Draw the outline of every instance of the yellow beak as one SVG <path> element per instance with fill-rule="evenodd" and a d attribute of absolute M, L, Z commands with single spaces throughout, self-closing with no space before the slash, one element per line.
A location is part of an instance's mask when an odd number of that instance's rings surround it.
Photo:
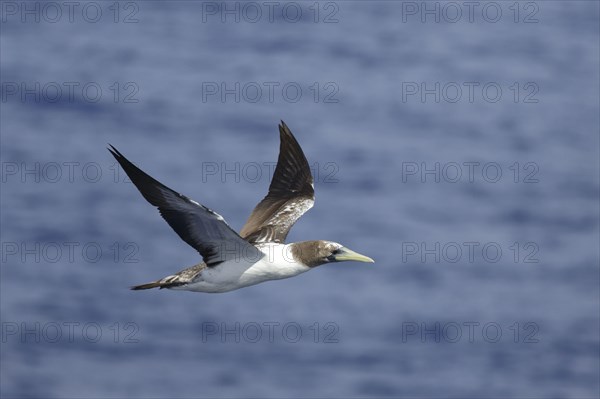
<path fill-rule="evenodd" d="M 353 251 L 345 247 L 343 247 L 338 250 L 341 252 L 335 255 L 334 256 L 335 261 L 354 261 L 370 263 L 374 263 L 374 260 L 371 258 Z"/>

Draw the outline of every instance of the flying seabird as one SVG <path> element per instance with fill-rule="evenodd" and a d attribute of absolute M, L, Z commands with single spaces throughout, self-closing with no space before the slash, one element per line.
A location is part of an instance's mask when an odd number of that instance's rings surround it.
<path fill-rule="evenodd" d="M 111 145 L 109 150 L 147 201 L 158 208 L 161 215 L 182 240 L 198 251 L 203 258 L 203 262 L 153 282 L 132 287 L 133 291 L 154 288 L 163 288 L 201 292 L 218 293 L 230 291 L 267 281 L 292 277 L 326 263 L 345 261 L 374 262 L 371 258 L 357 253 L 335 242 L 322 240 L 306 241 L 286 244 L 285 239 L 292 226 L 314 203 L 314 191 L 313 178 L 304 153 L 287 125 L 282 121 L 279 126 L 280 138 L 280 151 L 276 168 L 266 197 L 256 206 L 239 234 L 234 231 L 219 214 L 197 202 L 165 186 L 138 168 Z"/>

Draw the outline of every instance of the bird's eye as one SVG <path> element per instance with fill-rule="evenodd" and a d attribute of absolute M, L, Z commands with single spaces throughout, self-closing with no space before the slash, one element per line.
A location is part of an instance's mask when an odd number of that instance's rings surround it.
<path fill-rule="evenodd" d="M 337 249 L 333 251 L 332 254 L 332 255 L 336 255 L 340 253 L 341 252 L 340 249 Z"/>

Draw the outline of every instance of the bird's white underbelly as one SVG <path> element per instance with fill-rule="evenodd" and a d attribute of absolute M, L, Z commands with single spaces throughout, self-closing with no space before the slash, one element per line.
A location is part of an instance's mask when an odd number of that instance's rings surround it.
<path fill-rule="evenodd" d="M 294 260 L 287 244 L 265 243 L 257 247 L 266 255 L 259 260 L 245 258 L 242 256 L 238 259 L 225 262 L 213 268 L 204 269 L 195 282 L 178 287 L 175 289 L 203 292 L 209 292 L 216 293 L 229 291 L 260 283 L 265 281 L 281 279 L 292 277 L 309 270 L 307 266 Z"/>

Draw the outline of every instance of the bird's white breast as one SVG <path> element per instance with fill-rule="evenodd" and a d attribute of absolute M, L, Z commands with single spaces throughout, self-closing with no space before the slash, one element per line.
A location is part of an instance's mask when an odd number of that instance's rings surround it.
<path fill-rule="evenodd" d="M 208 268 L 203 270 L 197 281 L 181 287 L 178 289 L 205 292 L 225 292 L 267 281 L 292 277 L 309 270 L 308 266 L 298 262 L 292 256 L 289 244 L 265 243 L 256 246 L 265 256 L 258 260 L 241 255 L 238 259 L 226 261 L 212 268 Z"/>

